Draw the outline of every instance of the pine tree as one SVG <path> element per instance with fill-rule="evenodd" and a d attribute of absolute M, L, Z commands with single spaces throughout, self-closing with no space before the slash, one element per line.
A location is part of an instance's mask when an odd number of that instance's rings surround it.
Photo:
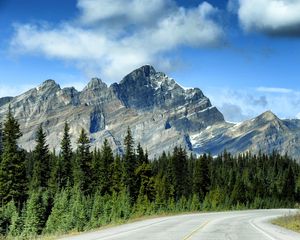
<path fill-rule="evenodd" d="M 36 143 L 37 143 L 33 153 L 33 160 L 34 158 L 33 167 L 33 172 L 30 187 L 33 191 L 34 188 L 35 190 L 41 187 L 45 189 L 47 187 L 49 178 L 50 176 L 50 157 L 49 153 L 48 146 L 46 143 L 46 136 L 43 130 L 42 125 L 40 125 L 36 135 Z"/>
<path fill-rule="evenodd" d="M 18 210 L 14 201 L 13 200 L 6 204 L 7 205 L 2 205 L 0 208 L 0 238 L 3 236 L 9 235 L 10 237 L 14 237 L 19 235 L 21 231 L 22 222 Z"/>
<path fill-rule="evenodd" d="M 91 177 L 92 175 L 92 192 L 94 193 L 99 192 L 100 188 L 101 180 L 100 182 L 101 177 L 99 173 L 101 168 L 101 153 L 99 149 L 95 148 L 93 152 L 92 153 L 92 172 Z"/>
<path fill-rule="evenodd" d="M 210 178 L 209 163 L 209 159 L 206 154 L 205 154 L 195 161 L 194 173 L 193 180 L 193 192 L 199 196 L 200 200 L 204 200 L 205 197 L 209 190 L 210 184 Z"/>
<path fill-rule="evenodd" d="M 75 229 L 78 231 L 83 231 L 85 226 L 88 222 L 88 218 L 87 215 L 90 214 L 88 210 L 87 212 L 86 205 L 86 199 L 84 195 L 80 190 L 80 189 L 75 186 L 71 191 L 70 204 L 69 222 L 70 221 L 69 229 Z"/>
<path fill-rule="evenodd" d="M 78 146 L 75 161 L 72 166 L 73 170 L 74 185 L 76 185 L 82 191 L 86 194 L 87 194 L 91 193 L 92 189 L 92 156 L 90 152 L 90 141 L 84 129 L 82 129 L 79 138 L 77 142 Z"/>
<path fill-rule="evenodd" d="M 187 161 L 186 151 L 184 150 L 180 147 L 175 147 L 174 150 L 173 155 L 170 162 L 171 166 L 171 176 L 175 191 L 175 199 L 178 200 L 183 196 L 187 196 L 188 194 L 187 188 L 188 184 L 187 179 L 188 174 Z"/>
<path fill-rule="evenodd" d="M 149 163 L 148 157 L 147 153 L 144 153 L 144 151 L 140 144 L 140 142 L 137 147 L 137 163 L 139 166 L 143 164 L 144 163 Z"/>
<path fill-rule="evenodd" d="M 110 147 L 107 139 L 105 139 L 101 150 L 101 163 L 99 171 L 100 181 L 100 193 L 103 195 L 108 194 L 106 193 L 110 194 L 112 173 L 112 165 L 114 160 L 113 153 L 111 147 Z"/>
<path fill-rule="evenodd" d="M 70 198 L 71 192 L 69 188 L 66 188 L 61 190 L 61 191 L 56 193 L 54 200 L 54 205 L 52 209 L 51 213 L 46 223 L 46 228 L 45 226 L 44 232 L 49 233 L 64 233 L 70 230 L 71 228 L 72 220 L 70 216 L 71 208 L 70 202 Z"/>
<path fill-rule="evenodd" d="M 136 178 L 140 179 L 139 180 L 139 197 L 144 197 L 146 196 L 149 201 L 150 201 L 154 200 L 155 194 L 155 190 L 154 185 L 155 185 L 154 181 L 150 164 L 146 163 L 143 163 L 143 164 L 139 166 L 135 169 L 135 172 Z"/>
<path fill-rule="evenodd" d="M 125 152 L 124 157 L 123 155 L 124 167 L 124 182 L 128 190 L 132 203 L 137 199 L 138 191 L 139 190 L 136 185 L 136 180 L 134 172 L 137 165 L 136 161 L 136 157 L 134 151 L 134 141 L 131 132 L 130 128 L 128 126 L 127 133 L 127 134 L 124 140 Z"/>
<path fill-rule="evenodd" d="M 53 151 L 54 152 L 50 154 L 49 164 L 50 168 L 50 174 L 48 184 L 48 189 L 51 196 L 54 197 L 60 186 L 59 181 L 58 174 L 60 173 L 59 169 L 60 161 L 60 157 L 55 155 L 55 152 Z"/>
<path fill-rule="evenodd" d="M 112 172 L 111 181 L 110 192 L 114 192 L 118 193 L 122 191 L 124 188 L 124 183 L 122 178 L 124 170 L 124 166 L 119 156 L 116 156 L 113 163 L 112 164 L 111 170 Z"/>
<path fill-rule="evenodd" d="M 2 160 L 0 164 L 0 198 L 4 204 L 14 199 L 16 203 L 24 203 L 26 196 L 27 183 L 26 174 L 26 167 L 25 163 L 26 161 L 24 151 L 20 150 L 17 144 L 17 140 L 21 137 L 20 127 L 17 121 L 13 116 L 11 108 L 9 106 L 9 111 L 6 117 L 4 125 L 3 134 L 4 139 L 3 144 L 3 149 Z"/>
<path fill-rule="evenodd" d="M 119 222 L 125 220 L 127 220 L 130 216 L 132 210 L 131 206 L 130 199 L 128 192 L 123 189 L 122 191 L 118 193 L 114 192 L 111 197 L 112 198 L 111 205 L 112 203 L 111 216 L 111 220 L 115 222 Z"/>
<path fill-rule="evenodd" d="M 57 178 L 58 176 L 58 183 L 60 187 L 64 187 L 68 185 L 66 184 L 72 180 L 72 170 L 71 172 L 72 166 L 72 152 L 70 134 L 69 135 L 70 128 L 67 122 L 66 122 L 64 126 L 64 131 L 63 138 L 61 142 L 61 152 L 59 160 Z"/>
<path fill-rule="evenodd" d="M 284 199 L 288 200 L 292 202 L 295 200 L 295 192 L 296 186 L 295 175 L 293 172 L 291 165 L 290 165 L 284 175 L 283 181 L 284 181 L 283 185 L 284 185 L 283 189 L 283 193 L 282 194 Z"/>
<path fill-rule="evenodd" d="M 46 211 L 46 207 L 43 202 L 42 196 L 42 192 L 38 191 L 33 191 L 27 201 L 26 208 L 24 223 L 24 228 L 21 236 L 27 238 L 36 236 L 42 233 L 42 231 L 45 225 L 46 217 L 45 215 Z"/>

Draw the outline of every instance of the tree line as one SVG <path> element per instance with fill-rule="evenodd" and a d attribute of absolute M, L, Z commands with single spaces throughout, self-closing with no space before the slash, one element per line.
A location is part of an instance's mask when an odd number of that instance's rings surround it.
<path fill-rule="evenodd" d="M 175 147 L 172 153 L 164 153 L 153 161 L 149 161 L 148 154 L 140 144 L 135 144 L 129 127 L 124 142 L 124 152 L 121 156 L 114 154 L 108 140 L 104 140 L 101 148 L 91 150 L 89 137 L 83 128 L 78 139 L 76 150 L 72 149 L 71 145 L 69 124 L 65 122 L 60 153 L 50 152 L 46 140 L 46 135 L 41 125 L 36 131 L 36 144 L 33 151 L 27 152 L 18 146 L 18 140 L 22 135 L 19 125 L 10 108 L 2 128 L 0 124 L 0 235 L 10 238 L 30 238 L 43 234 L 59 234 L 74 230 L 81 231 L 99 227 L 112 223 L 123 222 L 131 218 L 156 214 L 208 210 L 219 210 L 261 208 L 294 207 L 296 203 L 300 202 L 300 165 L 287 155 L 281 156 L 275 152 L 269 156 L 261 153 L 254 155 L 250 153 L 234 156 L 226 151 L 215 158 L 207 154 L 200 156 L 188 155 L 183 147 Z"/>

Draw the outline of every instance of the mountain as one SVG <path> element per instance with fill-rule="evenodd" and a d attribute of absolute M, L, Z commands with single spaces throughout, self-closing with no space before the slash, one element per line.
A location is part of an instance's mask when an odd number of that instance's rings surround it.
<path fill-rule="evenodd" d="M 191 136 L 191 141 L 194 147 L 194 151 L 199 153 L 208 152 L 215 155 L 222 151 L 227 150 L 233 153 L 241 153 L 249 151 L 256 153 L 260 151 L 264 153 L 272 153 L 272 151 L 276 151 L 283 155 L 287 153 L 287 154 L 296 158 L 300 158 L 300 120 L 295 119 L 293 120 L 281 120 L 270 111 L 268 111 L 255 118 L 236 124 L 231 124 L 225 123 L 210 126 L 196 134 Z"/>
<path fill-rule="evenodd" d="M 225 149 L 234 153 L 244 152 L 248 150 L 255 151 L 271 152 L 274 148 L 284 154 L 286 150 L 294 157 L 300 156 L 299 146 L 300 120 L 280 120 L 272 112 L 267 112 L 254 119 L 238 124 L 227 123 L 222 114 L 198 88 L 185 89 L 164 73 L 158 72 L 150 65 L 145 65 L 127 75 L 119 82 L 108 86 L 100 78 L 93 78 L 82 91 L 78 91 L 74 88 L 62 88 L 53 80 L 47 80 L 39 86 L 16 97 L 0 98 L 0 122 L 4 118 L 10 105 L 15 116 L 19 121 L 23 135 L 20 141 L 20 146 L 30 151 L 34 148 L 35 131 L 41 123 L 47 134 L 47 139 L 50 147 L 59 151 L 63 126 L 66 121 L 70 124 L 70 129 L 73 147 L 76 148 L 76 141 L 82 128 L 89 132 L 92 147 L 100 147 L 105 137 L 107 138 L 115 151 L 119 153 L 123 153 L 123 140 L 128 127 L 130 127 L 136 142 L 140 142 L 142 146 L 148 150 L 152 159 L 164 151 L 171 151 L 177 144 L 186 148 L 188 152 L 192 152 L 200 154 L 206 152 L 217 154 Z"/>

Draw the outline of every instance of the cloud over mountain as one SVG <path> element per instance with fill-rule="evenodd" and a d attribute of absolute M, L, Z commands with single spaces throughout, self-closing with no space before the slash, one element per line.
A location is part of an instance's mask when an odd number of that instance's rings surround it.
<path fill-rule="evenodd" d="M 244 30 L 248 32 L 255 31 L 262 32 L 272 36 L 287 36 L 300 37 L 300 1 L 296 0 L 231 0 L 228 5 L 230 10 L 237 10 L 238 15 L 240 23 Z"/>
<path fill-rule="evenodd" d="M 146 63 L 155 63 L 165 70 L 169 69 L 173 61 L 167 57 L 168 52 L 182 46 L 191 47 L 210 47 L 218 45 L 223 37 L 223 31 L 214 18 L 218 10 L 206 2 L 201 3 L 198 7 L 190 8 L 179 7 L 173 0 L 149 0 L 146 5 L 137 0 L 130 0 L 125 3 L 119 0 L 115 1 L 99 0 L 92 1 L 88 0 L 78 0 L 77 6 L 80 11 L 79 16 L 71 21 L 62 23 L 56 26 L 52 26 L 48 24 L 21 24 L 15 25 L 15 33 L 11 43 L 11 49 L 17 53 L 26 53 L 39 54 L 51 58 L 59 59 L 74 63 L 90 75 L 100 74 L 105 79 L 110 81 L 117 80 L 132 69 Z"/>

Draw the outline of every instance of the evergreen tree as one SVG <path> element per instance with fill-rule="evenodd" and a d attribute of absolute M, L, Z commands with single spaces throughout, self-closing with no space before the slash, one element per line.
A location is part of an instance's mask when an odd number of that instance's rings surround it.
<path fill-rule="evenodd" d="M 114 157 L 114 161 L 111 168 L 112 174 L 110 184 L 111 182 L 110 190 L 111 192 L 115 192 L 118 193 L 124 189 L 124 183 L 122 178 L 124 170 L 124 166 L 119 156 Z"/>
<path fill-rule="evenodd" d="M 127 134 L 124 140 L 125 152 L 124 157 L 123 155 L 124 167 L 124 182 L 128 190 L 132 203 L 137 199 L 138 192 L 139 190 L 136 185 L 136 180 L 134 172 L 137 165 L 136 161 L 136 157 L 134 151 L 134 141 L 131 132 L 130 128 L 128 126 L 127 133 Z"/>
<path fill-rule="evenodd" d="M 35 237 L 41 233 L 65 233 L 69 231 L 80 231 L 105 225 L 114 222 L 120 223 L 134 216 L 140 216 L 165 212 L 196 211 L 201 209 L 210 210 L 221 210 L 250 208 L 265 208 L 294 207 L 295 203 L 300 202 L 300 165 L 286 155 L 282 156 L 275 152 L 270 155 L 263 154 L 253 155 L 249 153 L 234 156 L 226 151 L 216 158 L 205 155 L 198 158 L 192 155 L 188 158 L 185 150 L 180 147 L 175 147 L 173 153 L 163 154 L 152 161 L 148 161 L 148 156 L 139 143 L 135 150 L 133 139 L 129 127 L 124 142 L 124 156 L 114 156 L 109 144 L 106 139 L 101 149 L 90 152 L 90 143 L 87 135 L 82 129 L 78 142 L 77 152 L 72 153 L 68 123 L 65 126 L 60 155 L 56 156 L 55 151 L 49 153 L 42 127 L 38 130 L 36 138 L 37 143 L 33 152 L 26 153 L 17 146 L 17 140 L 21 135 L 18 123 L 13 117 L 10 109 L 3 130 L 3 152 L 0 164 L 0 235 L 21 239 Z M 29 185 L 29 199 L 25 194 Z M 29 183 L 25 179 L 32 179 Z M 51 171 L 49 179 L 49 168 Z"/>
<path fill-rule="evenodd" d="M 33 160 L 34 158 L 33 167 L 33 172 L 31 181 L 30 186 L 32 190 L 35 190 L 41 187 L 45 189 L 47 187 L 49 178 L 50 176 L 50 158 L 48 149 L 48 145 L 46 143 L 46 135 L 43 130 L 42 125 L 40 125 L 36 135 L 36 143 L 37 143 L 33 153 Z"/>
<path fill-rule="evenodd" d="M 77 151 L 75 164 L 73 164 L 74 185 L 77 185 L 80 189 L 82 191 L 87 194 L 91 193 L 92 187 L 92 158 L 89 148 L 90 150 L 90 142 L 88 137 L 84 129 L 82 129 L 77 144 L 78 142 L 78 147 Z"/>
<path fill-rule="evenodd" d="M 71 224 L 72 220 L 70 217 L 70 207 L 71 209 L 70 202 L 70 188 L 66 188 L 61 190 L 61 191 L 56 193 L 54 200 L 54 205 L 52 209 L 51 213 L 46 223 L 46 228 L 45 226 L 44 232 L 49 233 L 65 233 L 70 230 L 71 230 Z"/>
<path fill-rule="evenodd" d="M 129 194 L 128 193 L 124 188 L 120 193 L 113 192 L 111 199 L 112 197 L 111 205 L 112 203 L 111 216 L 111 220 L 115 222 L 118 222 L 123 221 L 129 219 L 130 215 L 131 215 L 132 211 Z"/>
<path fill-rule="evenodd" d="M 204 200 L 205 197 L 209 190 L 210 184 L 210 178 L 209 163 L 209 159 L 206 154 L 205 154 L 195 161 L 194 173 L 193 180 L 193 192 L 199 196 L 200 200 Z"/>
<path fill-rule="evenodd" d="M 94 150 L 92 154 L 92 175 L 91 173 L 92 179 L 92 185 L 93 193 L 99 192 L 100 190 L 101 180 L 100 182 L 101 176 L 101 174 L 100 173 L 102 164 L 101 159 L 101 153 L 99 149 L 94 149 Z"/>
<path fill-rule="evenodd" d="M 109 144 L 107 139 L 105 139 L 101 150 L 101 163 L 99 171 L 100 181 L 100 192 L 102 195 L 109 194 L 110 194 L 111 185 L 112 175 L 112 166 L 114 159 L 112 150 Z"/>
<path fill-rule="evenodd" d="M 21 218 L 15 203 L 14 201 L 10 201 L 10 202 L 0 207 L 0 239 L 1 237 L 2 236 L 9 235 L 10 237 L 14 237 L 20 235 L 22 225 Z"/>
<path fill-rule="evenodd" d="M 69 230 L 74 229 L 78 231 L 83 231 L 88 222 L 88 215 L 90 214 L 86 206 L 87 201 L 85 195 L 80 190 L 80 189 L 75 186 L 72 190 L 71 192 L 70 203 L 70 208 L 69 217 L 68 217 L 70 221 Z"/>
<path fill-rule="evenodd" d="M 42 231 L 45 225 L 46 219 L 45 212 L 46 214 L 46 207 L 44 204 L 42 196 L 42 192 L 38 191 L 33 191 L 27 201 L 26 208 L 24 223 L 24 228 L 22 234 L 23 237 L 27 238 L 34 237 L 42 233 Z"/>
<path fill-rule="evenodd" d="M 170 162 L 171 166 L 171 175 L 172 181 L 175 191 L 175 199 L 178 200 L 183 196 L 187 197 L 188 193 L 187 189 L 188 183 L 187 181 L 188 171 L 186 151 L 184 150 L 180 147 L 175 147 L 173 153 L 173 155 Z"/>
<path fill-rule="evenodd" d="M 295 193 L 296 187 L 295 174 L 294 174 L 291 166 L 289 166 L 286 172 L 285 171 L 283 182 L 284 182 L 283 186 L 283 191 L 282 195 L 283 198 L 292 202 L 295 200 Z"/>
<path fill-rule="evenodd" d="M 21 137 L 20 127 L 17 121 L 13 116 L 11 108 L 9 106 L 9 110 L 4 123 L 3 135 L 4 139 L 3 144 L 3 149 L 2 160 L 0 164 L 0 198 L 4 204 L 14 199 L 16 203 L 24 203 L 26 196 L 27 183 L 26 176 L 26 161 L 24 152 L 20 150 L 17 144 L 17 140 Z"/>
<path fill-rule="evenodd" d="M 50 168 L 50 174 L 48 184 L 48 189 L 51 196 L 54 197 L 59 188 L 60 187 L 58 174 L 60 173 L 59 166 L 60 168 L 60 157 L 55 155 L 55 151 L 52 151 L 54 152 L 50 154 L 49 164 Z"/>
<path fill-rule="evenodd" d="M 60 187 L 64 187 L 68 185 L 66 184 L 72 180 L 72 170 L 71 172 L 72 166 L 72 152 L 70 134 L 69 135 L 70 128 L 67 122 L 66 122 L 64 126 L 64 129 L 63 138 L 61 142 L 61 150 L 58 167 L 58 173 L 57 175 L 58 179 L 58 183 Z"/>
<path fill-rule="evenodd" d="M 136 168 L 135 171 L 136 178 L 139 178 L 139 183 L 140 181 L 139 188 L 139 197 L 142 198 L 146 197 L 148 201 L 149 200 L 150 201 L 154 200 L 155 195 L 154 180 L 153 178 L 150 164 L 144 163 L 143 164 Z"/>
<path fill-rule="evenodd" d="M 144 153 L 144 151 L 140 144 L 140 142 L 137 147 L 137 163 L 138 165 L 142 165 L 143 163 L 147 163 L 145 164 L 149 163 L 148 157 L 147 153 Z"/>

